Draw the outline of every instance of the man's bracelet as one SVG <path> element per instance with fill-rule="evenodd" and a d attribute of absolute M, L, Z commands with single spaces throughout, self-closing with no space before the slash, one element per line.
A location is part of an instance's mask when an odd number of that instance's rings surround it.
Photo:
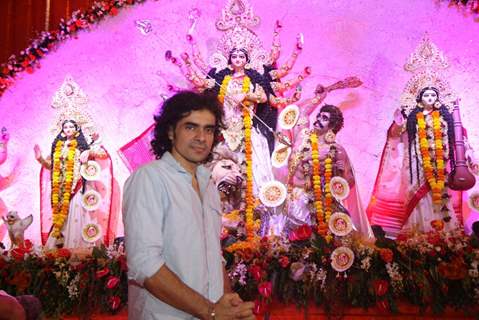
<path fill-rule="evenodd" d="M 215 307 L 215 303 L 210 303 L 208 308 L 209 320 L 215 320 L 216 318 Z"/>

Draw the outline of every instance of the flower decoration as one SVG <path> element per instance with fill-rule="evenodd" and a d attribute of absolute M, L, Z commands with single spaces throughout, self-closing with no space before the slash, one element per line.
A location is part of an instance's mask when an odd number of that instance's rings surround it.
<path fill-rule="evenodd" d="M 278 181 L 274 180 L 263 185 L 260 190 L 259 196 L 261 201 L 265 206 L 272 207 L 277 207 L 282 204 L 285 200 L 287 195 L 287 191 L 285 185 Z"/>
<path fill-rule="evenodd" d="M 99 240 L 102 236 L 102 230 L 100 225 L 96 223 L 87 223 L 82 229 L 82 237 L 85 241 L 90 243 L 94 243 Z"/>
<path fill-rule="evenodd" d="M 422 163 L 425 177 L 431 189 L 433 202 L 436 205 L 440 206 L 443 201 L 443 195 L 445 191 L 445 180 L 446 176 L 445 167 L 445 160 L 443 140 L 443 133 L 442 131 L 440 114 L 438 110 L 434 110 L 431 114 L 432 118 L 432 125 L 434 137 L 433 146 L 434 146 L 431 151 L 429 138 L 427 134 L 427 126 L 424 114 L 420 112 L 416 114 L 417 122 L 417 129 L 419 140 L 420 152 L 422 159 Z M 436 159 L 434 165 L 432 159 Z"/>
<path fill-rule="evenodd" d="M 275 148 L 272 154 L 271 159 L 272 166 L 276 168 L 281 168 L 287 165 L 288 164 L 288 160 L 290 156 L 291 152 L 291 147 L 289 147 L 281 143 L 278 143 L 278 144 Z"/>
<path fill-rule="evenodd" d="M 332 233 L 337 236 L 346 236 L 352 231 L 353 227 L 351 219 L 347 214 L 340 212 L 336 212 L 330 217 L 329 224 L 329 228 Z"/>
<path fill-rule="evenodd" d="M 321 162 L 319 159 L 318 138 L 315 132 L 310 134 L 313 173 L 312 177 L 314 196 L 315 200 L 314 205 L 316 212 L 316 216 L 318 232 L 321 235 L 330 239 L 328 224 L 332 211 L 331 207 L 332 203 L 332 196 L 330 188 L 330 183 L 332 176 L 332 160 L 329 154 L 324 160 L 324 173 L 322 177 L 321 172 Z M 322 181 L 324 178 L 324 188 L 322 185 Z M 323 192 L 323 187 L 324 189 L 324 195 Z"/>
<path fill-rule="evenodd" d="M 100 207 L 102 199 L 101 195 L 95 190 L 91 189 L 89 190 L 88 190 L 82 195 L 81 200 L 81 204 L 84 209 L 88 211 L 94 211 L 98 209 Z"/>
<path fill-rule="evenodd" d="M 120 9 L 135 5 L 143 2 L 146 0 L 104 0 L 93 3 L 90 9 L 82 11 L 78 10 L 72 13 L 72 17 L 67 21 L 62 19 L 57 29 L 50 31 L 44 31 L 35 39 L 31 43 L 26 49 L 22 50 L 18 56 L 12 55 L 7 62 L 0 66 L 0 98 L 9 86 L 13 84 L 18 74 L 25 71 L 29 74 L 33 73 L 36 68 L 40 68 L 40 60 L 47 54 L 67 40 L 77 36 L 79 31 L 91 29 L 93 25 L 99 23 L 107 17 L 117 15 Z"/>
<path fill-rule="evenodd" d="M 88 181 L 94 181 L 99 180 L 101 172 L 101 168 L 99 163 L 98 162 L 93 160 L 90 160 L 85 163 L 82 164 L 80 168 L 80 175 Z"/>
<path fill-rule="evenodd" d="M 58 140 L 54 148 L 53 157 L 52 184 L 52 213 L 53 225 L 51 233 L 52 237 L 59 239 L 61 236 L 61 231 L 68 215 L 70 202 L 73 189 L 74 162 L 75 160 L 77 144 L 77 140 L 75 139 L 68 141 Z M 68 145 L 68 151 L 66 157 L 64 160 L 65 165 L 63 167 L 60 158 L 62 156 L 63 148 L 66 142 Z"/>
<path fill-rule="evenodd" d="M 331 194 L 338 200 L 343 200 L 347 198 L 349 196 L 350 188 L 348 183 L 347 180 L 339 176 L 334 176 L 336 177 L 331 178 L 330 185 L 331 190 Z"/>
<path fill-rule="evenodd" d="M 468 203 L 468 205 L 472 210 L 479 211 L 479 192 L 475 191 L 476 192 L 473 192 L 469 195 L 467 203 Z"/>
<path fill-rule="evenodd" d="M 299 108 L 297 105 L 291 104 L 293 105 L 289 105 L 283 109 L 280 113 L 278 117 L 278 124 L 281 129 L 285 130 L 289 130 L 293 128 L 297 123 L 299 118 L 300 113 Z"/>
<path fill-rule="evenodd" d="M 334 250 L 331 255 L 331 265 L 335 271 L 342 272 L 348 270 L 352 265 L 354 261 L 354 253 L 350 248 L 346 247 L 342 246 L 344 247 L 339 247 Z"/>

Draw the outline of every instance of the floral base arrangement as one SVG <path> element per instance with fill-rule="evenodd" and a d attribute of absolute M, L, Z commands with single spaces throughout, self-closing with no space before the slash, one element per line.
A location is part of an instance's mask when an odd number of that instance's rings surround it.
<path fill-rule="evenodd" d="M 402 235 L 395 240 L 387 239 L 380 235 L 375 240 L 363 239 L 353 234 L 327 241 L 306 224 L 291 232 L 288 237 L 264 237 L 255 242 L 255 246 L 232 246 L 237 239 L 224 237 L 224 254 L 228 264 L 227 268 L 235 291 L 239 293 L 243 299 L 255 301 L 255 313 L 260 314 L 268 313 L 272 301 L 304 307 L 313 304 L 324 309 L 326 313 L 337 314 L 350 307 L 375 308 L 386 313 L 397 313 L 399 300 L 419 307 L 420 312 L 432 312 L 438 315 L 451 308 L 467 315 L 477 314 L 479 302 L 479 238 L 475 235 L 467 236 L 461 230 Z M 122 245 L 109 248 L 97 247 L 88 252 L 64 249 L 45 251 L 27 241 L 24 246 L 8 251 L 3 251 L 0 257 L 0 288 L 13 295 L 33 294 L 41 300 L 46 317 L 58 317 L 62 315 L 73 314 L 87 317 L 94 312 L 116 313 L 127 305 L 127 265 Z"/>
<path fill-rule="evenodd" d="M 12 295 L 33 295 L 41 300 L 44 315 L 50 318 L 58 318 L 63 315 L 73 314 L 87 318 L 94 312 L 101 312 L 116 313 L 127 304 L 127 269 L 126 260 L 123 250 L 101 247 L 95 247 L 91 250 L 71 251 L 67 249 L 60 249 L 52 251 L 45 251 L 40 247 L 33 246 L 31 242 L 27 240 L 23 246 L 9 251 L 4 251 L 0 259 L 0 288 Z"/>
<path fill-rule="evenodd" d="M 398 301 L 405 302 L 419 307 L 420 312 L 442 313 L 449 307 L 467 314 L 476 314 L 479 303 L 479 240 L 476 236 L 468 237 L 461 230 L 451 231 L 435 231 L 431 233 L 402 235 L 395 241 L 381 236 L 374 240 L 366 240 L 353 235 L 328 242 L 308 226 L 302 226 L 290 234 L 288 238 L 282 237 L 262 238 L 256 250 L 249 248 L 225 251 L 234 290 L 246 299 L 255 301 L 255 311 L 259 314 L 268 312 L 268 306 L 272 301 L 304 307 L 312 303 L 323 308 L 327 313 L 342 314 L 341 310 L 351 307 L 360 307 L 366 309 L 375 307 L 383 312 L 398 313 Z"/>

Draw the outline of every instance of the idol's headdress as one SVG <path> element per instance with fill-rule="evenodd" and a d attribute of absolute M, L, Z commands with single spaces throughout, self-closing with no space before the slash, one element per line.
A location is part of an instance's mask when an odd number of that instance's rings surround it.
<path fill-rule="evenodd" d="M 430 41 L 426 34 L 420 44 L 409 57 L 404 67 L 405 70 L 413 73 L 412 78 L 408 81 L 404 90 L 401 96 L 401 105 L 407 116 L 417 105 L 416 98 L 421 90 L 426 87 L 434 87 L 439 90 L 440 96 L 440 100 L 452 113 L 453 107 L 453 101 L 456 100 L 456 95 L 452 90 L 449 83 L 441 73 L 441 71 L 449 67 L 448 60 L 435 44 Z"/>
<path fill-rule="evenodd" d="M 51 129 L 57 134 L 62 128 L 62 123 L 66 120 L 74 120 L 80 127 L 86 136 L 96 132 L 93 123 L 92 118 L 88 112 L 88 99 L 86 95 L 77 83 L 73 79 L 71 76 L 67 75 L 61 87 L 55 92 L 51 106 L 53 108 L 57 110 L 57 115 L 55 123 Z"/>
<path fill-rule="evenodd" d="M 247 0 L 228 0 L 226 6 L 222 11 L 221 18 L 216 21 L 216 28 L 224 33 L 218 43 L 216 52 L 211 57 L 209 62 L 211 67 L 217 68 L 219 70 L 226 68 L 229 55 L 233 49 L 242 49 L 246 50 L 250 59 L 249 66 L 259 72 L 263 73 L 263 65 L 268 64 L 269 60 L 268 54 L 264 49 L 260 38 L 250 29 L 260 24 L 260 18 L 254 15 L 253 11 Z"/>

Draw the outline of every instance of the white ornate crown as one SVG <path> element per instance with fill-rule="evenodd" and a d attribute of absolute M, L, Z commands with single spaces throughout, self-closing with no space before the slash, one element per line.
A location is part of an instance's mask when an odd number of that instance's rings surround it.
<path fill-rule="evenodd" d="M 77 83 L 73 79 L 70 75 L 67 75 L 60 88 L 55 92 L 51 106 L 58 111 L 57 118 L 51 130 L 57 133 L 61 130 L 62 124 L 65 120 L 74 120 L 81 128 L 85 135 L 93 134 L 95 130 L 93 123 L 92 118 L 87 111 L 88 105 L 88 99 L 86 95 Z"/>
<path fill-rule="evenodd" d="M 260 38 L 249 28 L 257 26 L 260 22 L 260 18 L 254 15 L 252 8 L 246 0 L 228 0 L 226 6 L 222 11 L 221 18 L 215 23 L 218 30 L 225 32 L 219 41 L 216 52 L 211 56 L 210 65 L 218 70 L 226 68 L 229 55 L 232 49 L 245 49 L 248 53 L 250 59 L 249 63 L 251 67 L 259 72 L 263 73 L 263 65 L 268 63 L 268 54 L 264 49 Z"/>
<path fill-rule="evenodd" d="M 448 68 L 449 64 L 447 59 L 434 43 L 431 42 L 426 34 L 419 45 L 409 57 L 404 67 L 405 70 L 413 73 L 412 78 L 408 81 L 404 90 L 401 96 L 401 105 L 407 116 L 417 105 L 416 99 L 420 91 L 426 87 L 434 87 L 438 89 L 440 94 L 440 101 L 447 106 L 452 113 L 453 107 L 453 101 L 456 100 L 456 95 L 452 90 L 448 81 L 442 75 L 440 71 Z"/>

